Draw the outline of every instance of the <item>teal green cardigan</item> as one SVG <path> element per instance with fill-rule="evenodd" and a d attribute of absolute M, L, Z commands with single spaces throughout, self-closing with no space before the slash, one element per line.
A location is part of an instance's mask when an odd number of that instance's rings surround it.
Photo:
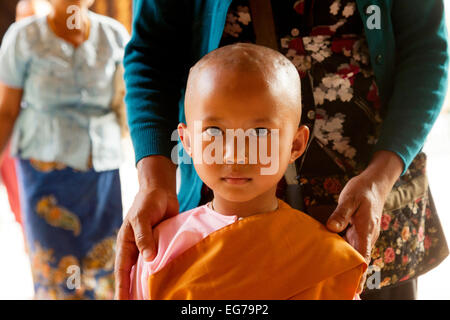
<path fill-rule="evenodd" d="M 135 0 L 132 38 L 127 47 L 124 60 L 126 88 L 126 100 L 129 125 L 137 162 L 142 158 L 152 155 L 164 155 L 170 158 L 175 141 L 171 141 L 171 135 L 180 121 L 184 121 L 184 89 L 190 67 L 204 55 L 218 47 L 231 0 Z M 394 152 L 403 160 L 405 171 L 415 156 L 421 149 L 427 136 L 441 109 L 447 88 L 448 51 L 443 0 L 356 0 L 359 12 L 363 19 L 373 67 L 381 98 L 388 111 L 375 150 L 389 150 Z M 181 186 L 179 190 L 180 212 L 198 206 L 202 183 L 191 164 L 181 164 Z M 381 29 L 369 29 L 366 22 L 374 13 L 366 12 L 369 5 L 376 5 L 380 8 Z"/>

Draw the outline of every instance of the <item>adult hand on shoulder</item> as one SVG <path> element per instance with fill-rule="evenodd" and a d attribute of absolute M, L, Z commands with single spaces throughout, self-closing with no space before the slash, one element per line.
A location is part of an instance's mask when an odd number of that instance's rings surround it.
<path fill-rule="evenodd" d="M 156 248 L 153 236 L 152 227 L 163 220 L 178 214 L 179 206 L 176 194 L 175 179 L 175 173 L 176 167 L 170 160 L 162 156 L 153 156 L 142 159 L 138 164 L 138 171 L 140 188 L 118 234 L 116 248 L 115 271 L 115 298 L 121 300 L 129 299 L 131 269 L 136 262 L 140 251 L 146 261 L 152 261 L 156 255 Z"/>
<path fill-rule="evenodd" d="M 372 248 L 377 240 L 380 232 L 380 223 L 385 201 L 395 182 L 400 175 L 403 169 L 403 162 L 395 153 L 388 151 L 378 151 L 374 155 L 368 167 L 359 175 L 352 178 L 344 187 L 339 197 L 338 206 L 327 221 L 327 228 L 331 231 L 338 233 L 346 229 L 349 223 L 351 225 L 346 232 L 345 238 L 364 258 L 368 264 L 370 263 Z M 358 293 L 362 292 L 366 278 L 365 273 L 360 282 Z"/>

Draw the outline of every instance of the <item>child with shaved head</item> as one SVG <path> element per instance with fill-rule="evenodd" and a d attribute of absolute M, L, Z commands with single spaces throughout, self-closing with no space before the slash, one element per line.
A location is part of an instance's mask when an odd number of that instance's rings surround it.
<path fill-rule="evenodd" d="M 211 202 L 161 222 L 154 230 L 158 253 L 152 262 L 145 262 L 141 255 L 131 273 L 131 296 L 135 299 L 352 299 L 355 295 L 360 279 L 366 267 L 364 259 L 344 240 L 307 215 L 294 209 L 276 197 L 276 187 L 289 165 L 304 153 L 309 135 L 308 127 L 299 125 L 301 117 L 301 102 L 300 79 L 296 69 L 287 58 L 272 49 L 250 44 L 236 44 L 218 49 L 203 57 L 191 70 L 188 81 L 185 101 L 186 123 L 179 123 L 178 131 L 184 150 L 191 157 L 198 175 L 215 195 Z"/>

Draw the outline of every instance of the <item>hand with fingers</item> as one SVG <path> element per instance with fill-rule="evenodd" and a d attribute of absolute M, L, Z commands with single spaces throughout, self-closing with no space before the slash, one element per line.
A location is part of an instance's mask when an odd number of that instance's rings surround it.
<path fill-rule="evenodd" d="M 364 258 L 368 265 L 370 262 L 372 249 L 379 236 L 381 218 L 385 201 L 395 182 L 401 174 L 403 167 L 403 163 L 399 157 L 390 151 L 380 151 L 375 153 L 373 159 L 365 171 L 349 180 L 339 196 L 338 206 L 328 219 L 327 227 L 330 231 L 339 233 L 343 231 L 350 225 L 345 234 L 345 240 L 356 249 Z M 366 278 L 365 273 L 360 282 L 358 293 L 362 292 Z"/>
<path fill-rule="evenodd" d="M 137 261 L 140 252 L 146 261 L 152 261 L 157 254 L 157 250 L 153 236 L 152 228 L 163 220 L 174 216 L 179 213 L 179 206 L 175 188 L 175 166 L 167 158 L 160 156 L 154 156 L 143 159 L 138 163 L 138 167 L 140 188 L 128 213 L 119 231 L 117 240 L 115 266 L 115 299 L 121 300 L 125 300 L 129 299 L 130 287 L 130 276 L 132 267 Z M 150 180 L 151 184 L 147 183 Z"/>

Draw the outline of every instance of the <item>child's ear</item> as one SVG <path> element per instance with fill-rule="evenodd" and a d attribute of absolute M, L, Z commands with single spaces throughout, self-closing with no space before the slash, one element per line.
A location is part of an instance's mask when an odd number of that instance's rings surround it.
<path fill-rule="evenodd" d="M 179 123 L 178 128 L 177 126 L 178 134 L 182 143 L 183 147 L 188 154 L 188 155 L 192 157 L 191 139 L 190 134 L 185 123 Z"/>
<path fill-rule="evenodd" d="M 292 163 L 301 156 L 304 152 L 306 148 L 308 141 L 310 132 L 308 127 L 304 125 L 303 125 L 298 128 L 294 137 L 292 145 L 290 163 Z"/>

